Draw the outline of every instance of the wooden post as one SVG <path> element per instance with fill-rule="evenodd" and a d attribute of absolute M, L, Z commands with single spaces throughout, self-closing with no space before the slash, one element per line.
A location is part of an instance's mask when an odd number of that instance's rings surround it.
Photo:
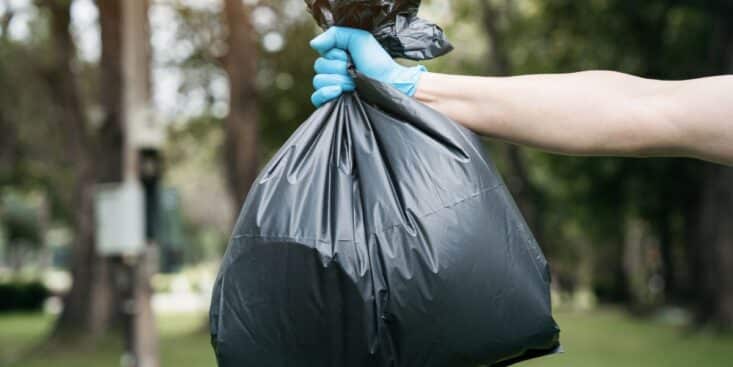
<path fill-rule="evenodd" d="M 123 111 L 125 138 L 124 151 L 123 180 L 141 180 L 140 173 L 141 168 L 140 149 L 148 144 L 150 125 L 157 123 L 152 118 L 150 102 L 151 98 L 150 55 L 150 30 L 148 16 L 149 0 L 123 1 L 121 0 L 122 12 L 122 25 Z M 130 306 L 131 320 L 128 350 L 133 358 L 128 359 L 134 367 L 158 367 L 159 363 L 156 325 L 151 303 L 152 293 L 150 278 L 155 271 L 156 251 L 155 242 L 147 235 L 148 241 L 145 251 L 137 257 L 126 262 L 130 270 L 132 283 Z M 146 201 L 146 207 L 152 204 Z"/>

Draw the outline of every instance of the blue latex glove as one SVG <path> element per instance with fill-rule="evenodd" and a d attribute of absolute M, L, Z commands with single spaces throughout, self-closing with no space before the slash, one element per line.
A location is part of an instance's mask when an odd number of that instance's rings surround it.
<path fill-rule="evenodd" d="M 332 27 L 311 41 L 310 45 L 323 56 L 315 61 L 314 68 L 317 74 L 314 78 L 313 85 L 316 90 L 311 99 L 316 108 L 339 96 L 345 91 L 354 91 L 354 82 L 348 73 L 349 55 L 358 71 L 371 78 L 391 85 L 409 96 L 413 96 L 416 90 L 416 86 L 421 74 L 428 70 L 423 66 L 406 67 L 395 62 L 370 33 L 363 30 L 341 27 Z"/>

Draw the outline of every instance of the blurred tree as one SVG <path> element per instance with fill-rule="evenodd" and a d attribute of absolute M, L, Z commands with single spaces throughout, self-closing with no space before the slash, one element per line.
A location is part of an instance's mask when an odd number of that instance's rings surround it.
<path fill-rule="evenodd" d="M 548 226 L 543 237 L 550 243 L 550 254 L 561 255 L 570 240 L 557 230 L 576 222 L 596 249 L 598 289 L 607 299 L 626 300 L 652 286 L 653 272 L 643 276 L 643 281 L 628 282 L 636 273 L 652 266 L 653 259 L 630 259 L 621 255 L 625 247 L 620 245 L 632 239 L 627 220 L 640 219 L 658 247 L 662 261 L 661 271 L 666 295 L 680 303 L 689 303 L 694 295 L 705 318 L 721 325 L 730 325 L 730 279 L 728 245 L 731 236 L 723 231 L 730 219 L 727 188 L 733 188 L 726 173 L 729 169 L 681 159 L 572 158 L 532 153 L 527 157 L 528 177 L 536 183 L 554 209 L 539 216 L 544 223 L 552 223 L 557 217 L 559 226 Z M 514 73 L 566 72 L 587 69 L 613 69 L 652 78 L 675 79 L 726 73 L 731 71 L 731 19 L 731 3 L 723 1 L 648 1 L 643 3 L 627 0 L 576 2 L 560 0 L 509 2 L 485 0 L 483 20 L 493 51 L 505 48 L 504 55 L 491 55 L 497 72 L 511 68 Z M 623 264 L 624 257 L 630 263 L 646 265 L 630 267 Z M 561 257 L 552 263 L 564 263 Z"/>
<path fill-rule="evenodd" d="M 698 242 L 700 277 L 700 303 L 698 313 L 698 321 L 702 323 L 712 322 L 725 329 L 733 329 L 733 225 L 733 169 L 729 168 L 708 166 L 704 168 L 705 177 L 698 229 Z"/>
<path fill-rule="evenodd" d="M 542 205 L 544 201 L 540 191 L 530 179 L 525 154 L 525 150 L 515 145 L 503 143 L 503 159 L 506 167 L 505 173 L 507 184 L 528 224 L 540 244 L 544 243 L 543 237 L 544 233 L 542 217 Z M 489 0 L 481 0 L 480 4 L 482 12 L 481 21 L 487 36 L 488 44 L 488 62 L 487 69 L 490 75 L 499 76 L 509 76 L 513 74 L 512 62 L 507 43 L 507 25 L 513 23 L 516 15 L 515 5 L 512 1 L 504 0 L 497 1 Z"/>
<path fill-rule="evenodd" d="M 99 76 L 99 103 L 103 113 L 101 123 L 95 136 L 95 174 L 97 183 L 113 183 L 122 181 L 124 134 L 122 89 L 123 85 L 122 52 L 122 11 L 119 0 L 95 0 L 99 13 L 99 20 L 101 44 L 101 52 L 98 72 Z M 103 270 L 100 274 L 100 281 L 105 282 L 105 291 L 98 294 L 102 299 L 95 301 L 98 307 L 106 307 L 105 311 L 99 315 L 100 320 L 95 322 L 98 326 L 94 333 L 103 333 L 114 327 L 120 322 L 123 312 L 114 273 L 122 271 L 118 259 L 100 258 L 93 260 L 101 262 Z"/>
<path fill-rule="evenodd" d="M 669 295 L 679 297 L 685 294 L 674 274 L 681 273 L 674 258 L 676 251 L 675 238 L 688 238 L 688 245 L 683 266 L 691 267 L 694 281 L 685 293 L 695 296 L 700 322 L 710 321 L 730 328 L 732 319 L 730 255 L 730 234 L 726 232 L 733 208 L 728 200 L 733 184 L 728 174 L 730 169 L 687 160 L 659 159 L 655 160 L 622 160 L 618 166 L 618 186 L 623 196 L 617 201 L 651 224 L 658 239 L 666 242 L 660 243 L 665 269 L 664 276 Z M 669 79 L 697 77 L 732 72 L 733 29 L 730 23 L 733 7 L 729 2 L 715 1 L 650 1 L 642 3 L 618 0 L 601 4 L 568 5 L 561 2 L 548 2 L 547 8 L 559 23 L 570 27 L 574 35 L 595 43 L 596 53 L 609 59 L 601 61 L 599 66 L 633 72 L 646 77 Z M 599 15 L 589 18 L 588 13 Z"/>
<path fill-rule="evenodd" d="M 37 205 L 33 206 L 29 199 L 12 192 L 0 197 L 0 224 L 3 228 L 7 243 L 5 248 L 6 254 L 5 258 L 16 275 L 22 267 L 27 253 L 32 252 L 42 246 L 43 227 L 41 217 L 41 211 Z"/>
<path fill-rule="evenodd" d="M 0 135 L 0 184 L 7 183 L 15 176 L 14 172 L 18 164 L 20 152 L 19 153 L 20 146 L 18 132 L 15 124 L 6 117 L 6 113 L 4 113 L 4 109 L 0 109 L 0 132 L 3 132 Z M 3 101 L 5 101 L 5 95 L 3 95 Z M 0 89 L 9 90 L 4 88 L 0 87 Z M 0 81 L 4 78 L 0 77 Z"/>
<path fill-rule="evenodd" d="M 48 108 L 42 108 L 49 104 L 45 82 L 38 71 L 43 69 L 38 63 L 41 55 L 46 55 L 48 51 L 48 43 L 43 32 L 39 32 L 31 39 L 20 41 L 8 37 L 7 28 L 14 17 L 12 8 L 8 8 L 2 18 L 4 23 L 0 23 L 5 29 L 0 37 L 0 192 L 6 188 L 26 193 L 36 190 L 46 191 L 51 199 L 53 212 L 64 218 L 65 186 L 63 185 L 66 171 L 50 169 L 60 164 L 59 135 L 52 125 L 45 123 L 52 115 Z M 37 144 L 42 140 L 46 144 Z M 52 180 L 57 184 L 51 185 Z"/>
<path fill-rule="evenodd" d="M 317 55 L 309 46 L 309 40 L 313 38 L 318 30 L 313 19 L 303 7 L 301 17 L 289 18 L 282 13 L 285 6 L 276 4 L 282 22 L 278 22 L 279 27 L 270 31 L 281 35 L 284 42 L 280 49 L 262 51 L 261 64 L 258 80 L 261 98 L 260 103 L 262 113 L 260 115 L 263 147 L 268 155 L 273 154 L 287 139 L 315 110 L 310 101 L 310 96 L 312 92 L 313 64 Z"/>
<path fill-rule="evenodd" d="M 697 173 L 703 178 L 701 188 L 702 194 L 699 205 L 699 210 L 689 214 L 698 216 L 695 246 L 700 253 L 695 268 L 699 274 L 700 288 L 700 301 L 697 314 L 699 323 L 712 323 L 727 329 L 733 329 L 733 226 L 733 168 L 704 163 Z M 701 57 L 707 56 L 706 63 L 698 66 L 708 70 L 701 70 L 701 75 L 733 73 L 733 7 L 733 3 L 726 1 L 709 1 L 707 2 L 692 2 L 691 6 L 698 5 L 697 10 L 702 12 L 710 18 L 708 23 L 709 31 L 705 53 Z"/>
<path fill-rule="evenodd" d="M 66 159 L 74 163 L 71 169 L 74 180 L 74 186 L 71 203 L 73 204 L 75 239 L 72 250 L 71 271 L 73 280 L 72 287 L 65 297 L 63 311 L 58 320 L 54 334 L 61 337 L 67 337 L 73 334 L 85 335 L 89 333 L 96 335 L 103 333 L 107 326 L 110 315 L 109 310 L 110 290 L 106 263 L 96 254 L 94 242 L 93 193 L 96 176 L 95 159 L 98 155 L 84 109 L 84 105 L 74 72 L 75 48 L 70 31 L 70 16 L 71 0 L 45 0 L 38 3 L 49 13 L 51 54 L 42 72 L 46 81 L 50 96 L 56 110 L 54 122 L 65 135 L 63 140 L 64 148 L 68 155 Z"/>
<path fill-rule="evenodd" d="M 62 142 L 66 151 L 71 153 L 68 159 L 74 162 L 71 175 L 75 180 L 75 194 L 70 202 L 75 220 L 76 241 L 73 250 L 71 269 L 73 281 L 72 287 L 66 296 L 64 309 L 58 320 L 54 333 L 61 337 L 68 337 L 70 333 L 81 336 L 102 334 L 109 330 L 115 320 L 120 302 L 116 301 L 111 270 L 112 262 L 96 253 L 94 240 L 93 207 L 93 195 L 94 185 L 99 182 L 118 182 L 122 180 L 123 165 L 124 125 L 123 104 L 122 27 L 123 23 L 122 4 L 119 0 L 99 0 L 97 4 L 99 9 L 102 46 L 99 74 L 99 95 L 85 99 L 80 85 L 83 80 L 77 71 L 76 49 L 70 34 L 70 11 L 72 1 L 47 1 L 40 3 L 49 12 L 51 23 L 51 44 L 53 58 L 47 64 L 44 74 L 48 83 L 49 93 L 54 103 L 63 113 L 58 114 L 57 122 L 66 134 Z M 87 113 L 95 103 L 100 103 L 104 113 L 99 123 L 90 123 Z M 143 44 L 132 47 L 148 47 Z"/>
<path fill-rule="evenodd" d="M 100 78 L 100 100 L 104 113 L 103 121 L 99 131 L 99 148 L 105 152 L 100 152 L 98 166 L 98 182 L 120 182 L 122 178 L 124 134 L 123 133 L 122 88 L 123 84 L 122 53 L 122 12 L 119 0 L 96 0 L 99 13 L 99 19 L 101 39 Z"/>
<path fill-rule="evenodd" d="M 227 52 L 224 56 L 224 64 L 229 80 L 229 113 L 226 119 L 225 128 L 225 157 L 229 189 L 234 205 L 239 206 L 249 191 L 250 186 L 257 174 L 258 170 L 259 142 L 257 92 L 256 82 L 258 45 L 257 36 L 254 30 L 249 9 L 241 0 L 224 0 L 224 9 L 223 14 L 227 28 Z"/>
<path fill-rule="evenodd" d="M 505 173 L 507 183 L 552 260 L 554 273 L 560 285 L 575 288 L 580 280 L 579 273 L 587 273 L 584 258 L 594 260 L 593 281 L 597 292 L 604 300 L 629 302 L 640 309 L 656 305 L 662 298 L 638 297 L 661 287 L 667 300 L 684 305 L 696 304 L 701 316 L 720 315 L 722 307 L 731 310 L 727 287 L 730 281 L 723 265 L 727 260 L 722 231 L 726 219 L 725 192 L 711 187 L 733 187 L 720 184 L 727 169 L 687 159 L 633 159 L 566 157 L 546 154 L 523 148 L 500 149 L 497 162 Z M 452 23 L 460 25 L 472 20 L 483 29 L 488 45 L 488 70 L 495 75 L 578 71 L 588 69 L 612 69 L 652 78 L 670 79 L 689 78 L 731 72 L 730 1 L 658 0 L 640 3 L 632 0 L 615 0 L 584 2 L 557 0 L 506 1 L 502 0 L 466 0 L 452 3 L 456 16 Z M 714 316 L 716 324 L 730 324 L 728 316 Z M 447 28 L 466 33 L 462 27 L 449 24 Z M 645 238 L 642 248 L 635 238 Z M 459 72 L 471 69 L 464 65 Z M 715 217 L 702 214 L 716 212 Z"/>
<path fill-rule="evenodd" d="M 65 334 L 82 330 L 98 330 L 102 326 L 92 320 L 99 320 L 95 316 L 100 312 L 90 300 L 94 300 L 101 289 L 98 274 L 100 270 L 94 249 L 93 205 L 92 198 L 94 183 L 94 154 L 89 134 L 80 90 L 74 77 L 74 64 L 75 47 L 69 30 L 71 1 L 48 1 L 40 3 L 50 14 L 51 55 L 43 71 L 51 98 L 57 111 L 54 123 L 58 124 L 65 133 L 64 141 L 69 157 L 75 163 L 71 170 L 75 181 L 72 201 L 75 205 L 74 229 L 76 235 L 72 255 L 72 269 L 73 285 L 64 302 L 64 310 L 57 324 L 56 333 Z"/>
<path fill-rule="evenodd" d="M 260 158 L 271 155 L 314 110 L 309 98 L 311 92 L 312 64 L 315 54 L 308 45 L 308 40 L 315 34 L 315 24 L 305 10 L 304 4 L 294 1 L 255 1 L 244 4 L 233 4 L 241 10 L 227 14 L 226 2 L 222 1 L 222 7 L 194 7 L 172 4 L 176 17 L 176 42 L 194 47 L 181 58 L 171 58 L 166 65 L 175 67 L 182 71 L 181 96 L 193 102 L 205 102 L 198 115 L 188 116 L 186 122 L 175 128 L 177 134 L 210 141 L 222 163 L 220 171 L 215 169 L 210 174 L 224 174 L 230 194 L 232 207 L 238 210 L 259 168 Z M 230 15 L 241 41 L 235 41 L 222 25 L 230 21 Z M 219 91 L 222 80 L 229 80 L 224 97 Z M 234 61 L 233 56 L 248 59 L 240 62 Z M 257 132 L 251 145 L 249 140 L 253 131 Z M 217 136 L 223 136 L 224 144 L 218 143 Z M 177 151 L 188 148 L 183 146 L 171 148 Z M 181 139 L 170 144 L 186 143 Z M 303 55 L 309 55 L 310 61 L 303 59 Z M 223 134 L 211 132 L 222 129 Z M 221 109 L 222 105 L 228 105 L 229 109 Z M 203 90 L 205 97 L 199 95 Z"/>

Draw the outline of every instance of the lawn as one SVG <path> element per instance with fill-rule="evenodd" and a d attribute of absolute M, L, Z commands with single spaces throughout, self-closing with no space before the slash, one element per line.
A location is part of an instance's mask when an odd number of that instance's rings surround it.
<path fill-rule="evenodd" d="M 558 313 L 557 318 L 563 330 L 562 339 L 566 353 L 525 362 L 522 367 L 612 367 L 656 366 L 675 367 L 699 366 L 703 367 L 730 366 L 733 359 L 733 335 L 724 336 L 707 333 L 688 333 L 681 329 L 648 321 L 642 321 L 631 318 L 619 311 L 608 309 L 587 313 Z M 204 318 L 200 315 L 164 315 L 159 317 L 161 340 L 161 359 L 163 367 L 192 367 L 215 366 L 208 336 L 200 331 Z M 11 366 L 15 367 L 114 367 L 119 366 L 120 342 L 107 340 L 85 350 L 63 351 L 57 349 L 35 352 Z M 41 339 L 52 323 L 52 318 L 36 314 L 24 315 L 0 315 L 0 361 L 16 358 Z"/>
<path fill-rule="evenodd" d="M 71 350 L 62 350 L 58 347 L 53 347 L 46 350 L 34 351 L 28 356 L 28 349 L 42 340 L 44 334 L 52 325 L 53 321 L 51 317 L 35 314 L 22 314 L 18 315 L 0 315 L 0 366 L 5 367 L 119 367 L 122 345 L 120 341 L 115 339 L 105 340 L 87 348 Z M 161 366 L 190 367 L 216 366 L 214 355 L 209 343 L 209 336 L 203 332 L 204 315 L 191 314 L 158 315 L 160 338 Z M 18 361 L 18 356 L 27 356 Z M 17 360 L 9 364 L 7 360 Z"/>

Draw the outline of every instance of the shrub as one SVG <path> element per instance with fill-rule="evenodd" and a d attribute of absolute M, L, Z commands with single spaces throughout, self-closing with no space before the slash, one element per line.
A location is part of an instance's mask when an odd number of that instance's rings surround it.
<path fill-rule="evenodd" d="M 11 283 L 0 283 L 0 312 L 17 311 L 33 311 L 40 310 L 50 294 L 49 290 L 40 282 L 13 282 Z"/>

